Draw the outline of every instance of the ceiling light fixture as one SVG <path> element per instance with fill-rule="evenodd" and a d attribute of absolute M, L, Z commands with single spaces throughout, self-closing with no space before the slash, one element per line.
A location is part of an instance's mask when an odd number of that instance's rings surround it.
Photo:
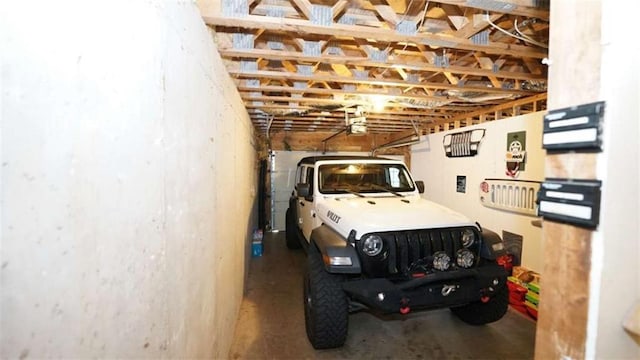
<path fill-rule="evenodd" d="M 369 96 L 369 100 L 373 112 L 382 112 L 388 103 L 389 101 L 389 97 L 384 95 L 371 95 Z"/>

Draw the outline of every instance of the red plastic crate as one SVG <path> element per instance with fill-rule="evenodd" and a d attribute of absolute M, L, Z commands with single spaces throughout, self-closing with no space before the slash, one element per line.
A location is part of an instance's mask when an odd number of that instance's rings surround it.
<path fill-rule="evenodd" d="M 525 297 L 528 291 L 528 289 L 520 285 L 514 283 L 508 280 L 507 284 L 509 289 L 509 303 L 517 305 L 524 305 Z"/>
<path fill-rule="evenodd" d="M 538 315 L 538 311 L 527 306 L 525 306 L 526 310 L 527 313 L 533 318 L 537 320 Z"/>
<path fill-rule="evenodd" d="M 520 305 L 518 304 L 510 304 L 511 308 L 527 316 L 531 316 L 530 315 L 527 310 L 527 308 L 524 304 L 524 303 Z"/>

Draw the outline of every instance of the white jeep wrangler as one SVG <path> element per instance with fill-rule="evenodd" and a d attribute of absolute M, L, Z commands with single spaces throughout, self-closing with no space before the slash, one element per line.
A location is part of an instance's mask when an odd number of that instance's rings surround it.
<path fill-rule="evenodd" d="M 305 247 L 308 255 L 308 266 L 304 282 L 304 300 L 306 333 L 315 349 L 343 346 L 347 334 L 349 313 L 365 309 L 387 313 L 397 312 L 405 314 L 414 309 L 432 309 L 448 307 L 461 319 L 469 324 L 480 325 L 499 320 L 506 313 L 508 305 L 507 274 L 503 267 L 496 264 L 496 257 L 503 253 L 503 244 L 498 235 L 479 226 L 460 214 L 421 197 L 424 187 L 422 182 L 414 182 L 402 161 L 371 157 L 337 156 L 304 157 L 298 164 L 296 183 L 286 215 L 286 241 L 289 248 Z"/>

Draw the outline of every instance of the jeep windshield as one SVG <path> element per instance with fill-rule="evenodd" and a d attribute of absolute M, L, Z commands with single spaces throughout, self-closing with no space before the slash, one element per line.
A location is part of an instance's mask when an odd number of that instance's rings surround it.
<path fill-rule="evenodd" d="M 414 191 L 414 185 L 405 167 L 400 164 L 370 163 L 351 163 L 349 164 L 334 164 L 320 165 L 318 179 L 320 192 L 324 194 L 333 194 L 354 193 L 358 194 L 367 193 L 390 193 L 396 195 L 400 192 L 405 192 Z"/>

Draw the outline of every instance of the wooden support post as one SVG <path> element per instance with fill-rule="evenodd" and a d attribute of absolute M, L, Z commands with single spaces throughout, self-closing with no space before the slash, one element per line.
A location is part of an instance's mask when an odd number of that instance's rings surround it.
<path fill-rule="evenodd" d="M 544 267 L 542 273 L 540 301 L 535 353 L 535 359 L 580 359 L 585 358 L 589 303 L 589 298 L 598 294 L 590 294 L 591 254 L 592 233 L 588 230 L 565 224 L 545 220 L 543 226 Z M 551 40 L 549 57 L 552 63 L 549 72 L 548 104 L 550 109 L 554 109 L 596 101 L 600 95 L 600 53 L 602 48 L 600 34 L 601 0 L 585 2 L 573 0 L 551 2 Z M 596 154 L 546 154 L 545 177 L 551 178 L 594 179 L 596 172 Z"/>

